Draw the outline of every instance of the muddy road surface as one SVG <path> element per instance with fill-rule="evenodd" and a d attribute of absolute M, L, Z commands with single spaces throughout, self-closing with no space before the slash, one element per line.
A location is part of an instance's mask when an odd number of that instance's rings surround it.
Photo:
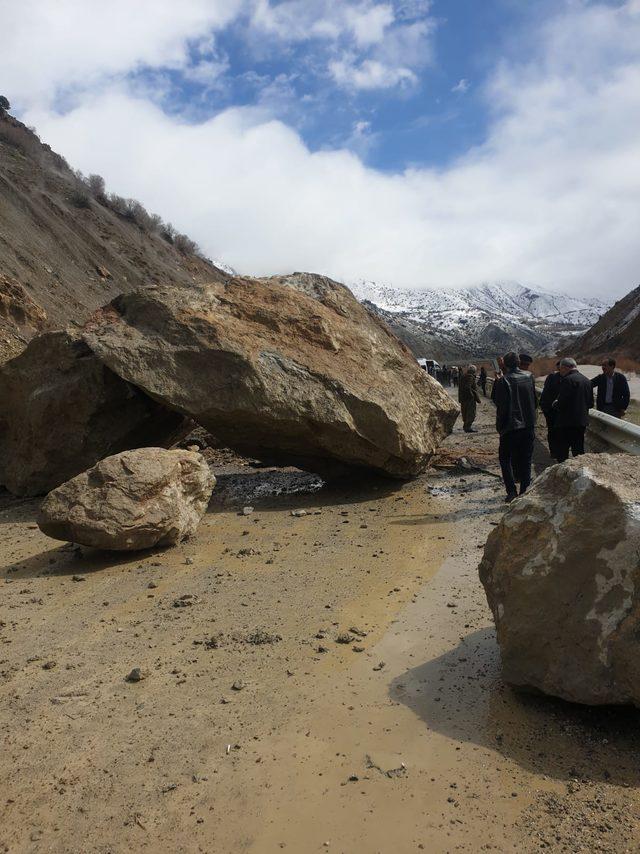
<path fill-rule="evenodd" d="M 632 710 L 586 709 L 515 693 L 502 685 L 494 632 L 476 570 L 485 538 L 504 510 L 490 403 L 482 405 L 477 434 L 467 436 L 457 426 L 429 475 L 406 485 L 366 479 L 332 487 L 300 472 L 275 471 L 220 459 L 218 488 L 196 538 L 171 550 L 118 557 L 49 541 L 34 525 L 38 502 L 4 500 L 0 507 L 3 564 L 0 607 L 0 850 L 8 852 L 152 852 L 393 854 L 465 851 L 639 851 L 640 716 Z"/>

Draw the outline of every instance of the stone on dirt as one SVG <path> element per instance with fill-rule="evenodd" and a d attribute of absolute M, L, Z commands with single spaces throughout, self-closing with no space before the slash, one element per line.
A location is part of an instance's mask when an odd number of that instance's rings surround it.
<path fill-rule="evenodd" d="M 360 466 L 398 477 L 411 477 L 424 470 L 437 446 L 451 430 L 459 409 L 437 382 L 421 369 L 407 349 L 353 297 L 346 287 L 320 275 L 298 274 L 267 279 L 230 278 L 225 282 L 179 288 L 174 285 L 150 287 L 121 296 L 92 316 L 82 334 L 91 351 L 113 372 L 165 406 L 189 416 L 214 434 L 221 443 L 247 456 L 322 472 L 337 464 L 340 468 Z"/>
<path fill-rule="evenodd" d="M 489 535 L 480 567 L 480 575 L 495 621 L 505 681 L 513 686 L 534 690 L 582 704 L 640 704 L 640 458 L 606 454 L 583 456 L 545 471 L 526 495 L 513 503 L 499 524 Z"/>
<path fill-rule="evenodd" d="M 25 496 L 43 494 L 78 474 L 105 457 L 126 449 L 148 444 L 161 445 L 171 441 L 183 419 L 178 413 L 169 410 L 114 374 L 97 359 L 82 340 L 71 332 L 51 332 L 33 339 L 23 353 L 0 367 L 0 484 L 15 494 Z"/>
<path fill-rule="evenodd" d="M 201 454 L 182 450 L 167 450 L 160 448 L 144 448 L 125 452 L 109 457 L 51 492 L 43 502 L 38 520 L 39 529 L 53 538 L 109 550 L 135 550 L 174 544 L 194 534 L 207 507 L 216 480 Z"/>

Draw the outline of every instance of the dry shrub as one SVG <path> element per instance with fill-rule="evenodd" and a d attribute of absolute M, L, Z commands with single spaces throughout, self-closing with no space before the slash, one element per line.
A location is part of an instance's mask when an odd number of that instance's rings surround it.
<path fill-rule="evenodd" d="M 185 256 L 194 256 L 203 257 L 196 243 L 186 235 L 179 233 L 170 223 L 166 223 L 156 214 L 150 214 L 142 204 L 135 199 L 128 199 L 113 193 L 107 195 L 104 178 L 96 173 L 85 177 L 79 170 L 73 173 L 73 182 L 68 199 L 78 208 L 91 208 L 91 199 L 94 199 L 120 217 L 134 223 L 146 234 L 158 234 Z M 0 127 L 0 141 L 2 137 L 2 131 L 7 129 L 7 136 L 17 141 L 10 144 L 23 145 L 30 135 L 24 128 L 2 123 Z M 38 148 L 41 148 L 38 138 L 34 136 Z"/>
<path fill-rule="evenodd" d="M 187 236 L 183 234 L 177 234 L 174 240 L 174 244 L 180 253 L 187 255 L 194 255 L 198 250 L 197 244 Z"/>
<path fill-rule="evenodd" d="M 24 154 L 34 159 L 41 160 L 41 146 L 38 138 L 24 127 L 20 125 L 13 124 L 9 122 L 0 121 L 0 141 L 20 151 Z"/>

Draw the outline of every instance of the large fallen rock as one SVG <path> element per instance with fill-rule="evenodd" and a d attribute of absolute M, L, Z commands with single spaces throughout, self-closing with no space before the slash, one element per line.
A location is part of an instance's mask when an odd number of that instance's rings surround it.
<path fill-rule="evenodd" d="M 587 704 L 640 704 L 640 458 L 607 454 L 586 456 L 552 467 L 540 476 L 527 494 L 515 502 L 488 538 L 479 574 L 495 619 L 505 681 L 519 687 L 538 690 L 571 701 Z"/>
<path fill-rule="evenodd" d="M 106 368 L 91 352 L 85 343 L 73 333 L 55 332 L 44 334 L 32 340 L 24 352 L 0 367 L 0 484 L 17 495 L 35 495 L 47 492 L 110 454 L 141 445 L 160 445 L 171 442 L 184 418 L 159 404 Z"/>
<path fill-rule="evenodd" d="M 405 347 L 341 285 L 318 275 L 298 274 L 288 277 L 261 280 L 233 278 L 225 282 L 181 288 L 160 286 L 123 295 L 94 315 L 82 333 L 90 349 L 114 372 L 162 404 L 192 417 L 228 446 L 244 454 L 316 470 L 325 468 L 327 461 L 371 468 L 398 477 L 412 476 L 424 470 L 433 452 L 451 429 L 459 410 L 440 386 L 421 369 Z"/>
<path fill-rule="evenodd" d="M 88 470 L 52 491 L 43 502 L 38 520 L 39 528 L 50 537 L 97 548 L 115 550 L 136 550 L 174 544 L 194 534 L 206 509 L 216 480 L 200 453 L 182 450 L 167 450 L 159 448 L 144 448 L 124 452 L 104 459 Z"/>

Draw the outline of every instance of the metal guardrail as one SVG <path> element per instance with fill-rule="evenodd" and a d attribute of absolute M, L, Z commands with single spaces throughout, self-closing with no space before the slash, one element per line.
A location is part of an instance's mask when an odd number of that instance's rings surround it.
<path fill-rule="evenodd" d="M 640 455 L 640 427 L 636 425 L 599 411 L 592 409 L 589 414 L 589 421 L 588 432 L 596 437 L 607 445 L 619 451 L 634 455 Z"/>
<path fill-rule="evenodd" d="M 592 408 L 589 413 L 589 419 L 588 432 L 601 443 L 616 451 L 640 456 L 640 426 L 628 422 Z M 488 379 L 487 385 L 490 389 L 493 384 L 493 379 Z M 536 392 L 539 399 L 541 389 L 537 389 Z"/>

